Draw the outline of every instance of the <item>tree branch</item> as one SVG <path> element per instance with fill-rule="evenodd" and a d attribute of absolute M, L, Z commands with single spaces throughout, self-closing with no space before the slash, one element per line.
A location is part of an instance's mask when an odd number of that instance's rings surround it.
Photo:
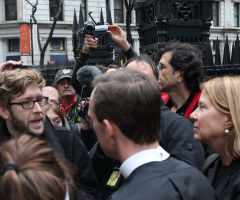
<path fill-rule="evenodd" d="M 44 63 L 44 58 L 46 50 L 52 38 L 53 33 L 56 26 L 56 24 L 60 14 L 61 14 L 62 9 L 61 7 L 63 3 L 63 0 L 58 0 L 56 1 L 57 5 L 57 12 L 55 16 L 54 15 L 54 20 L 52 25 L 51 28 L 50 32 L 47 39 L 45 43 L 42 48 L 40 35 L 39 26 L 37 26 L 37 33 L 38 43 L 40 51 L 40 65 L 41 67 Z M 26 0 L 27 3 L 32 6 L 32 12 L 31 17 L 33 20 L 35 22 L 33 23 L 38 25 L 37 18 L 36 20 L 35 14 L 37 10 L 38 2 L 38 0 L 36 0 L 35 4 L 32 3 L 28 0 Z"/>

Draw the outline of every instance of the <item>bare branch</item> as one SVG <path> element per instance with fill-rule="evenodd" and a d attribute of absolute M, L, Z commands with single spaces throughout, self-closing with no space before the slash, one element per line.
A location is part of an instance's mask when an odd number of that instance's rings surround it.
<path fill-rule="evenodd" d="M 44 59 L 44 55 L 42 55 L 42 53 L 44 54 L 52 38 L 53 33 L 55 29 L 58 18 L 62 10 L 61 5 L 62 7 L 63 0 L 60 0 L 59 3 L 58 9 L 56 14 L 54 18 L 53 24 L 52 24 L 50 32 L 46 42 L 45 43 L 42 50 L 41 54 L 41 58 L 42 56 Z M 42 65 L 43 65 L 43 61 L 42 63 L 39 64 Z"/>
<path fill-rule="evenodd" d="M 133 0 L 130 5 L 129 9 L 132 11 L 134 7 L 136 0 Z"/>
<path fill-rule="evenodd" d="M 28 0 L 25 1 L 33 7 L 35 7 L 35 5 L 34 5 Z"/>
<path fill-rule="evenodd" d="M 38 0 L 36 0 L 35 4 L 33 4 L 28 0 L 26 0 L 27 3 L 32 6 L 32 11 L 31 18 L 33 19 L 34 23 L 34 24 L 38 24 L 36 19 L 35 14 L 37 10 L 38 2 Z M 38 43 L 40 51 L 41 53 L 42 49 L 41 41 L 40 37 L 39 26 L 37 26 L 37 33 Z"/>
<path fill-rule="evenodd" d="M 126 9 L 128 9 L 129 5 L 128 0 L 124 0 Z"/>

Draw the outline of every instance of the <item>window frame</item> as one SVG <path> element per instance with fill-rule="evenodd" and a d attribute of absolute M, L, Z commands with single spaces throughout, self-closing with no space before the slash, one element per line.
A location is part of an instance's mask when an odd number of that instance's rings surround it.
<path fill-rule="evenodd" d="M 5 10 L 5 20 L 8 21 L 13 21 L 18 19 L 17 12 L 17 0 L 6 0 L 4 1 L 5 5 L 4 3 L 5 6 L 4 8 Z M 11 13 L 14 17 L 12 19 L 11 17 Z M 12 9 L 13 11 L 10 10 Z"/>
<path fill-rule="evenodd" d="M 18 38 L 9 38 L 8 41 L 8 52 L 20 52 L 20 39 Z M 16 45 L 17 44 L 14 45 L 12 42 L 17 42 L 18 44 Z M 17 46 L 19 47 L 15 48 L 14 48 L 15 45 Z M 12 46 L 13 44 L 13 48 Z"/>
<path fill-rule="evenodd" d="M 87 1 L 86 0 L 81 0 L 81 8 L 82 8 L 83 19 L 85 21 L 87 20 Z M 84 2 L 84 4 L 82 4 L 82 2 Z M 83 6 L 84 5 L 84 6 Z"/>
<path fill-rule="evenodd" d="M 57 51 L 62 52 L 66 51 L 66 39 L 64 38 L 52 38 L 50 42 L 50 51 L 52 52 L 56 52 Z M 52 43 L 54 40 L 57 41 L 61 42 L 59 43 L 59 48 L 53 48 Z"/>
<path fill-rule="evenodd" d="M 114 14 L 114 23 L 124 23 L 125 22 L 124 15 L 124 4 L 123 0 L 113 0 L 113 4 Z M 121 11 L 121 16 L 122 14 L 121 19 L 123 20 L 119 21 L 121 20 L 117 21 L 116 20 L 116 16 L 117 18 L 116 11 Z M 116 1 L 121 1 L 122 3 L 122 10 L 120 7 L 120 9 L 115 7 L 115 5 L 117 5 Z"/>
<path fill-rule="evenodd" d="M 215 27 L 219 27 L 220 25 L 220 5 L 219 1 L 213 1 L 212 4 L 212 10 L 213 24 L 211 24 Z M 214 12 L 214 8 L 215 6 L 213 5 L 216 5 L 216 16 L 214 15 L 215 13 Z"/>
<path fill-rule="evenodd" d="M 234 27 L 240 27 L 240 2 L 234 2 L 234 7 L 233 5 L 234 9 L 233 13 L 234 17 L 234 21 L 233 19 L 234 23 L 233 21 L 234 25 L 233 23 Z M 236 8 L 237 5 L 237 11 L 238 9 L 237 14 L 235 9 Z"/>
<path fill-rule="evenodd" d="M 58 0 L 49 0 L 49 11 L 50 21 L 54 21 L 54 18 L 56 14 L 57 10 L 57 6 L 56 1 Z M 62 4 L 62 9 L 60 14 L 57 20 L 58 21 L 64 21 L 63 18 L 63 2 Z"/>

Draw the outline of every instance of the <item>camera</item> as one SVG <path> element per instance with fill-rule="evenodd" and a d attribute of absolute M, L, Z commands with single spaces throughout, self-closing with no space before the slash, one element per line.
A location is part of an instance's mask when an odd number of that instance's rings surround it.
<path fill-rule="evenodd" d="M 93 22 L 87 21 L 84 23 L 83 32 L 85 34 L 93 35 L 96 33 L 94 32 L 106 31 L 108 30 L 108 26 L 106 25 L 95 25 Z"/>

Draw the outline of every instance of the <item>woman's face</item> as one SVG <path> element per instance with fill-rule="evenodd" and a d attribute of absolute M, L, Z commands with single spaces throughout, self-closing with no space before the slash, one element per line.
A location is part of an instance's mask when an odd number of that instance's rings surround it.
<path fill-rule="evenodd" d="M 52 108 L 49 108 L 46 112 L 46 114 L 51 121 L 53 125 L 62 126 L 63 126 L 63 123 L 60 117 L 56 114 Z"/>
<path fill-rule="evenodd" d="M 194 122 L 194 134 L 195 132 L 194 139 L 202 141 L 210 145 L 217 141 L 225 136 L 224 132 L 225 128 L 225 124 L 227 117 L 227 115 L 222 113 L 216 109 L 214 105 L 213 105 L 205 91 L 203 89 L 203 91 L 199 100 L 198 107 L 191 115 L 190 117 Z"/>

